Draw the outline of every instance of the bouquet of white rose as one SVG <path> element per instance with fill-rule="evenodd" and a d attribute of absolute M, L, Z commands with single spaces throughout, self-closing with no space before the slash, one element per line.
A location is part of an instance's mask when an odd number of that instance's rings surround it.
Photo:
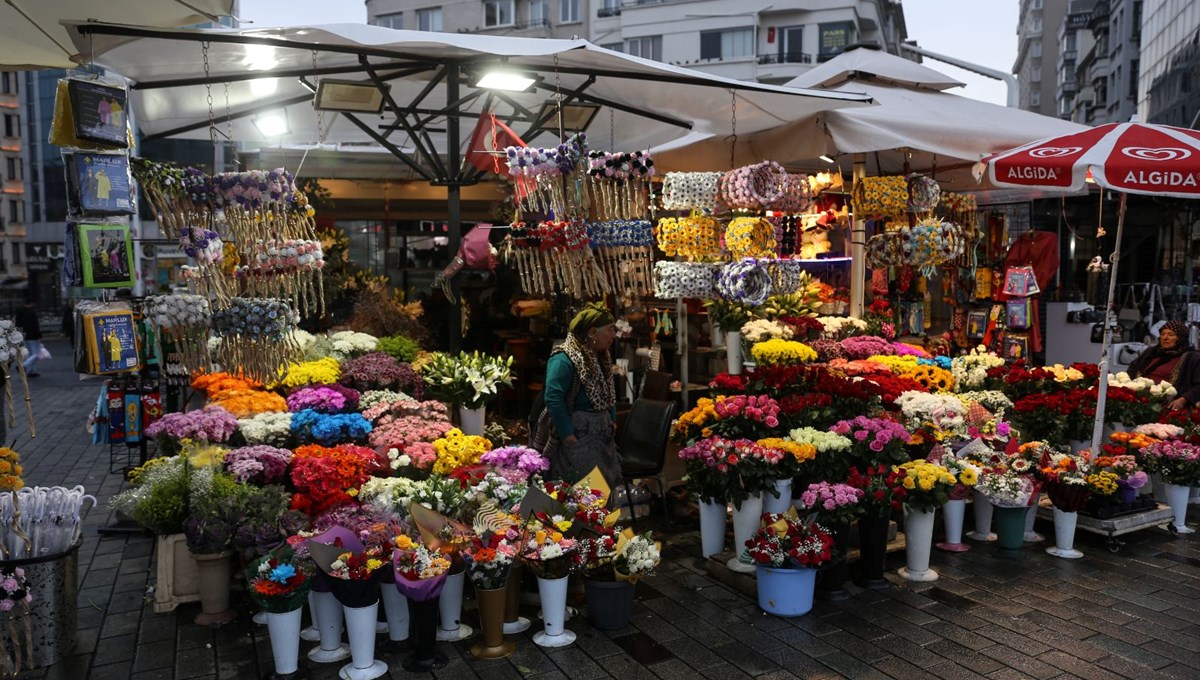
<path fill-rule="evenodd" d="M 969 353 L 952 359 L 950 369 L 955 381 L 955 388 L 959 391 L 967 391 L 977 389 L 983 385 L 987 378 L 987 371 L 991 368 L 1005 365 L 1004 359 L 992 353 L 984 346 L 978 346 Z"/>

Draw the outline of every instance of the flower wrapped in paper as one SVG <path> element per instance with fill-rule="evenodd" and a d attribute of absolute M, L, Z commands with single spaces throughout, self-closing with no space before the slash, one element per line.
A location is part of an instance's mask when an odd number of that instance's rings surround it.
<path fill-rule="evenodd" d="M 654 540 L 651 532 L 635 535 L 631 528 L 626 528 L 618 535 L 613 562 L 613 570 L 617 580 L 635 583 L 642 578 L 653 574 L 661 559 L 661 542 Z"/>
<path fill-rule="evenodd" d="M 418 602 L 425 602 L 436 598 L 440 595 L 451 566 L 451 561 L 436 548 L 432 548 L 407 535 L 400 535 L 396 540 L 392 555 L 392 564 L 395 587 L 410 600 Z"/>
<path fill-rule="evenodd" d="M 306 545 L 309 556 L 325 577 L 324 581 L 340 603 L 347 607 L 356 608 L 369 606 L 378 601 L 379 593 L 378 571 L 385 565 L 383 546 L 374 540 L 365 542 L 354 532 L 342 526 L 335 526 L 308 539 Z"/>
<path fill-rule="evenodd" d="M 269 613 L 281 614 L 299 609 L 305 602 L 312 585 L 312 561 L 298 557 L 295 551 L 286 543 L 253 561 L 245 571 L 251 599 L 259 606 Z"/>
<path fill-rule="evenodd" d="M 476 588 L 482 590 L 492 590 L 503 588 L 507 585 L 511 568 L 516 558 L 520 523 L 516 516 L 503 511 L 490 501 L 483 504 L 476 513 L 473 521 L 474 537 L 463 550 L 469 577 Z"/>
<path fill-rule="evenodd" d="M 834 539 L 830 532 L 815 522 L 804 522 L 797 515 L 792 507 L 784 514 L 764 513 L 759 530 L 746 543 L 748 554 L 755 563 L 762 566 L 778 568 L 818 568 L 833 558 Z"/>

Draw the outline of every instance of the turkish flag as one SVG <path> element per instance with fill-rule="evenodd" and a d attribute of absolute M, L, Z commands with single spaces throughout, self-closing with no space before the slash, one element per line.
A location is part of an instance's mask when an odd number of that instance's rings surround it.
<path fill-rule="evenodd" d="M 480 171 L 501 174 L 501 169 L 506 164 L 504 152 L 505 148 L 511 146 L 526 147 L 527 145 L 509 126 L 497 119 L 494 113 L 485 109 L 481 114 L 471 135 L 465 158 L 466 162 Z"/>

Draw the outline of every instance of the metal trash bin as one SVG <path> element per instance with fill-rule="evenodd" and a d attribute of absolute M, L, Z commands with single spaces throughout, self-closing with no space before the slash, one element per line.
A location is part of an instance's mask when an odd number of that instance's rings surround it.
<path fill-rule="evenodd" d="M 21 670 L 52 665 L 73 654 L 76 642 L 78 587 L 78 554 L 81 543 L 77 543 L 66 552 L 52 555 L 12 560 L 0 560 L 0 570 L 10 571 L 17 567 L 23 567 L 32 598 L 27 610 L 14 608 L 11 612 L 12 626 L 4 624 L 5 614 L 0 614 L 0 643 L 4 645 L 5 653 L 12 654 L 14 640 L 10 640 L 10 631 L 15 631 L 21 645 Z M 26 654 L 24 634 L 27 616 L 32 630 L 32 657 Z"/>

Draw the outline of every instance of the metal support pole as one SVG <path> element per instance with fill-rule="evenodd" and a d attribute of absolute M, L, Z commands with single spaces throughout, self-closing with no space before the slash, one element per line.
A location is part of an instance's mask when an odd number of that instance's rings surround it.
<path fill-rule="evenodd" d="M 687 308 L 683 298 L 677 298 L 676 303 L 676 332 L 677 354 L 680 364 L 681 393 L 682 401 L 682 413 L 690 409 L 689 400 L 689 359 Z"/>
<path fill-rule="evenodd" d="M 865 258 L 866 223 L 857 210 L 857 206 L 853 206 L 851 240 L 851 265 L 850 318 L 862 318 L 864 311 L 866 267 Z M 865 155 L 857 152 L 853 157 L 853 187 L 857 188 L 859 184 L 866 176 Z"/>
<path fill-rule="evenodd" d="M 461 193 L 460 124 L 459 116 L 449 115 L 447 119 L 447 148 L 446 148 L 448 252 L 450 259 L 456 256 L 461 240 Z M 461 350 L 463 331 L 461 310 L 459 306 L 459 284 L 452 280 L 451 283 L 454 299 L 450 301 L 454 307 L 454 311 L 448 315 L 449 335 L 448 343 L 450 352 L 455 353 Z M 446 65 L 446 101 L 458 101 L 459 92 L 461 69 L 459 64 L 451 63 Z"/>
<path fill-rule="evenodd" d="M 1111 350 L 1113 329 L 1116 319 L 1113 306 L 1117 282 L 1117 276 L 1126 210 L 1127 193 L 1122 192 L 1120 196 L 1118 218 L 1115 244 L 1111 258 L 1110 277 L 1105 319 L 1104 337 L 1102 347 L 1102 355 L 1099 362 L 1099 382 L 1097 402 L 1091 445 L 1091 454 L 1094 459 L 1099 453 L 1102 444 L 1103 428 L 1105 419 L 1106 397 L 1108 378 L 1109 355 Z"/>

